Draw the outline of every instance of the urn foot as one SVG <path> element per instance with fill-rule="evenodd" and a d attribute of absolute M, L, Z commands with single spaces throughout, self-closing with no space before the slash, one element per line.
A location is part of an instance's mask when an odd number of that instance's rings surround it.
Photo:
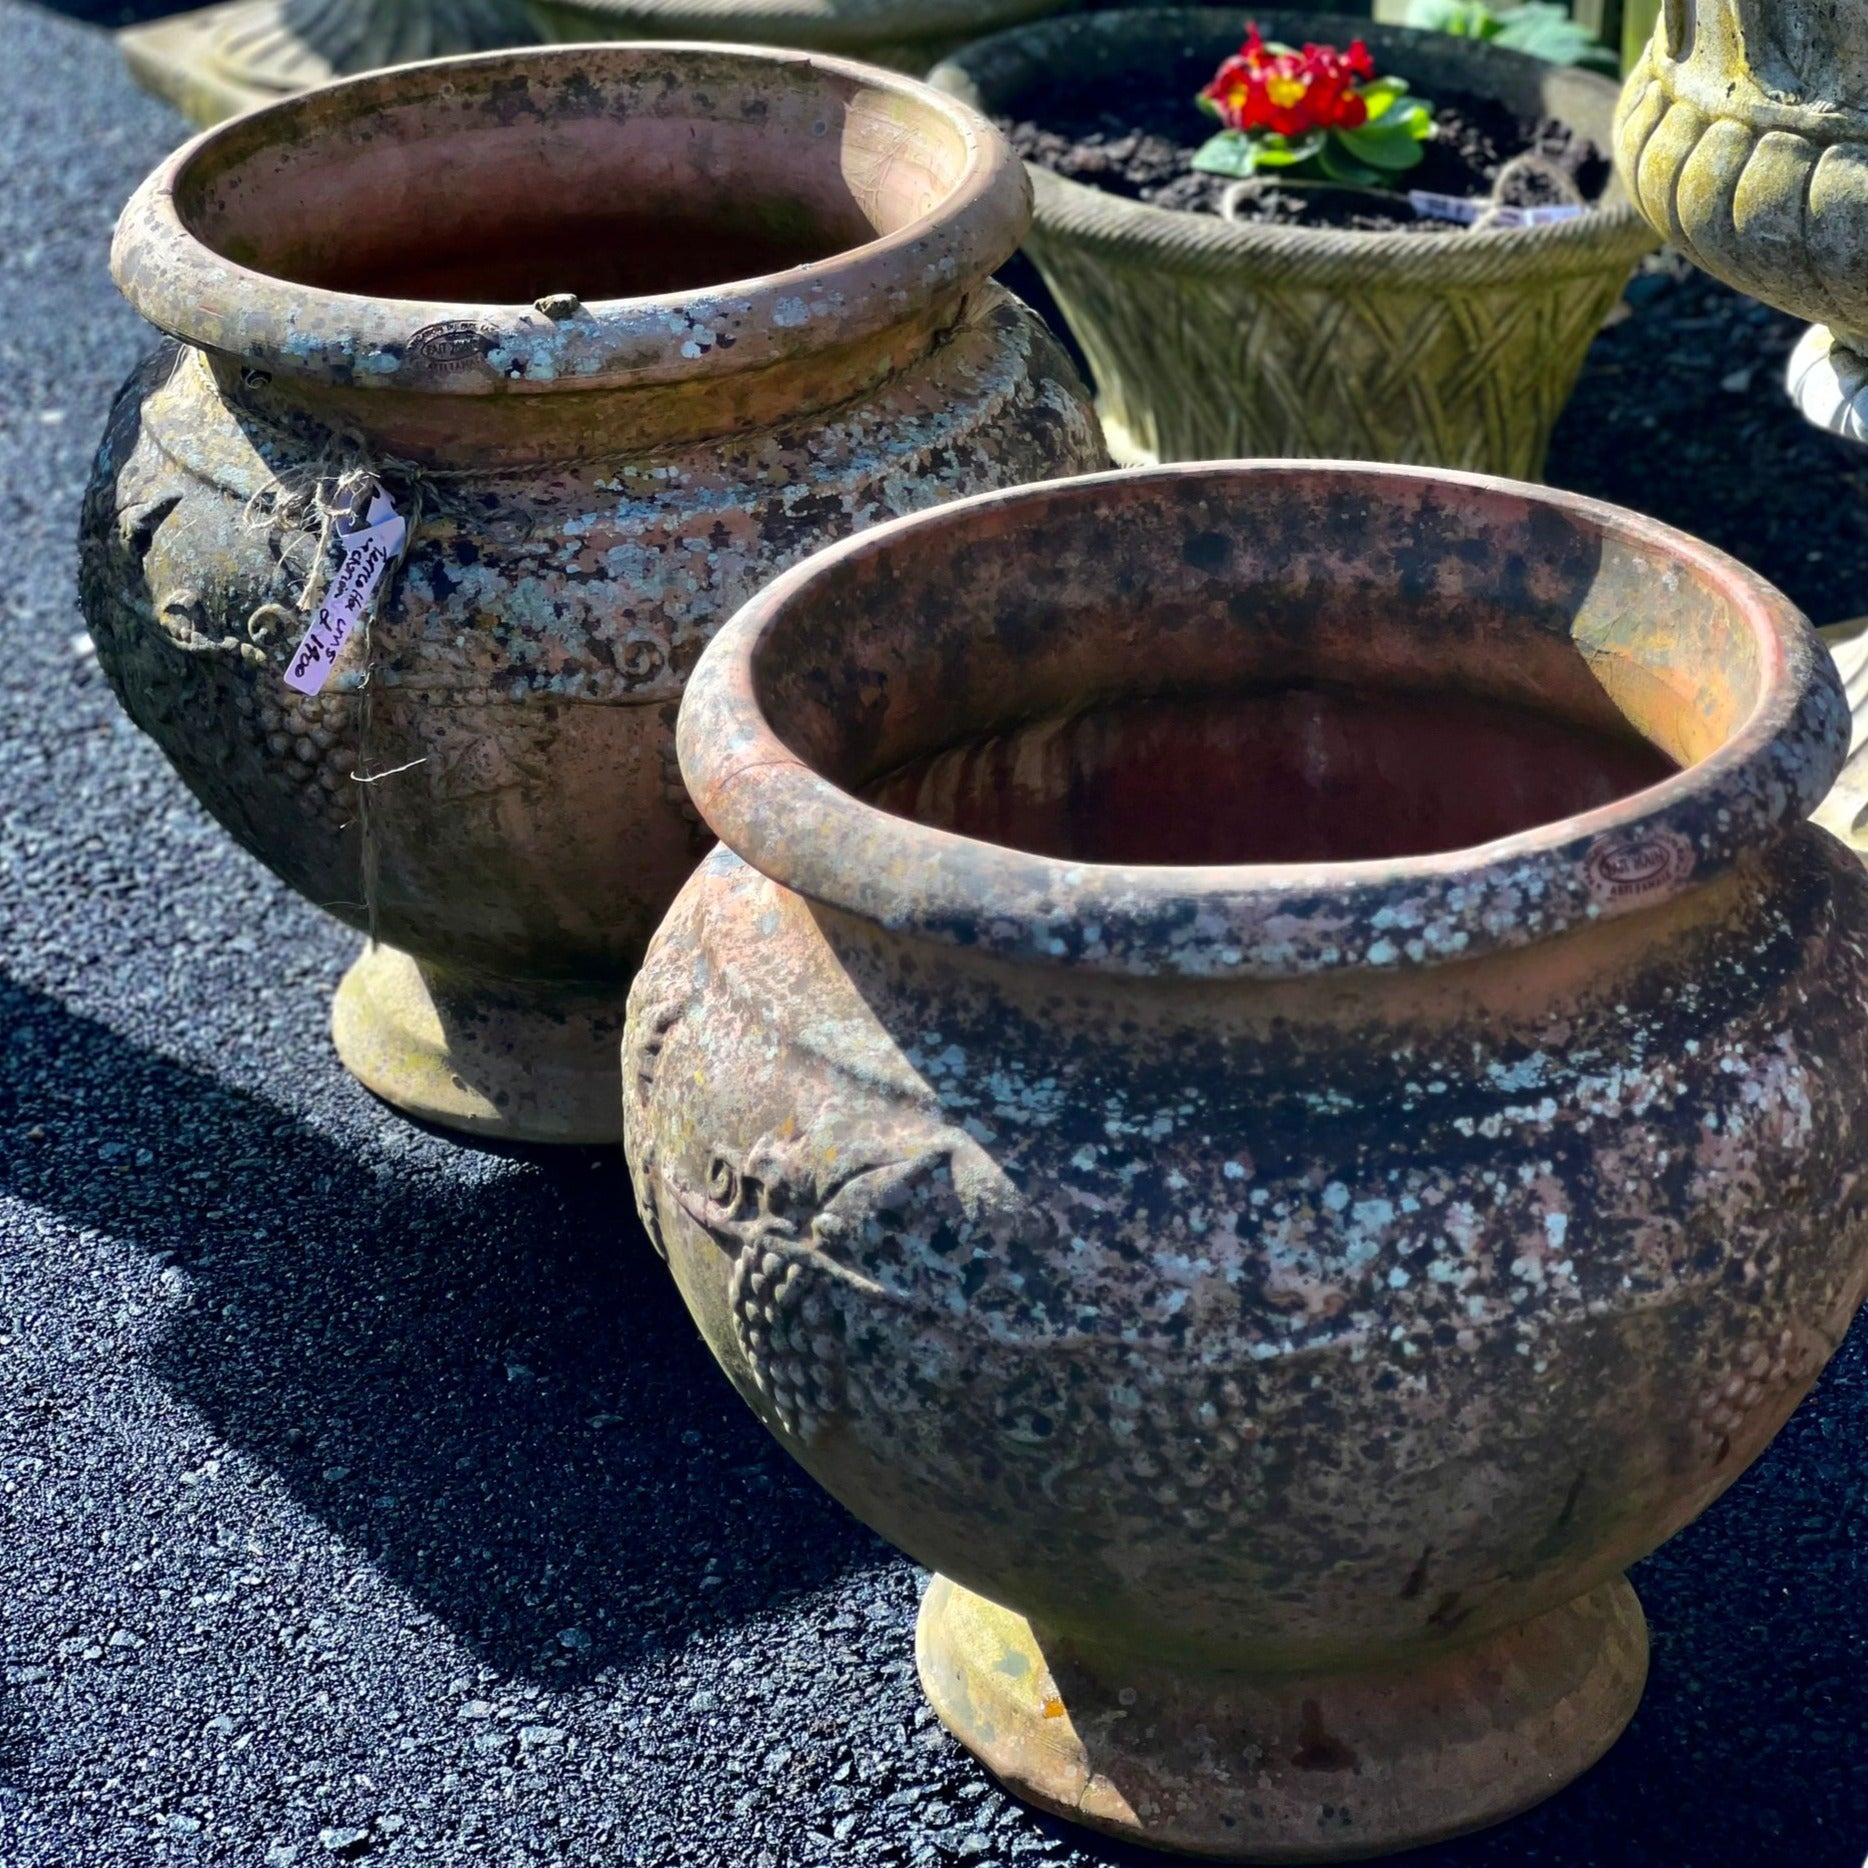
<path fill-rule="evenodd" d="M 341 1061 L 369 1090 L 415 1118 L 471 1134 L 514 1141 L 601 1145 L 621 1141 L 620 1047 L 626 1013 L 626 986 L 518 983 L 436 967 L 390 946 L 371 942 L 348 970 L 334 998 L 331 1033 Z"/>
<path fill-rule="evenodd" d="M 1066 1818 L 1150 1847 L 1243 1862 L 1319 1862 L 1379 1856 L 1505 1820 L 1555 1792 L 1604 1755 L 1632 1717 L 1645 1681 L 1649 1641 L 1633 1589 L 1620 1578 L 1524 1624 L 1402 1671 L 1322 1676 L 1200 1673 L 1037 1634 L 1027 1620 L 936 1575 L 921 1607 L 916 1647 L 921 1681 L 940 1719 L 1016 1795 Z"/>

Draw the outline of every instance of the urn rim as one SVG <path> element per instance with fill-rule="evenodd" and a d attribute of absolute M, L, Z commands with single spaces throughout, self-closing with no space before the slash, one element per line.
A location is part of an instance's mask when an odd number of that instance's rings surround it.
<path fill-rule="evenodd" d="M 1492 476 L 1355 462 L 1256 460 L 1125 469 L 982 494 L 884 524 L 827 548 L 767 586 L 722 629 L 692 672 L 677 726 L 682 773 L 698 809 L 725 846 L 755 869 L 810 901 L 900 935 L 1025 963 L 1124 974 L 1239 979 L 1430 966 L 1525 946 L 1601 921 L 1656 908 L 1712 881 L 1800 823 L 1826 794 L 1847 755 L 1851 721 L 1837 672 L 1803 614 L 1773 586 L 1722 551 L 1653 519 L 1575 494 Z M 1686 578 L 1716 597 L 1756 660 L 1756 700 L 1718 745 L 1657 782 L 1602 806 L 1469 848 L 1376 860 L 1182 867 L 1106 863 L 1040 855 L 893 815 L 833 781 L 787 741 L 763 704 L 760 659 L 781 629 L 850 567 L 885 567 L 891 551 L 1076 502 L 1144 502 L 1205 485 L 1249 490 L 1252 483 L 1305 484 L 1385 502 L 1447 495 L 1510 515 L 1547 514 L 1651 559 L 1657 579 Z"/>
<path fill-rule="evenodd" d="M 1016 248 L 1030 221 L 1031 184 L 999 131 L 962 102 L 904 75 L 829 54 L 717 42 L 652 41 L 535 46 L 431 60 L 348 78 L 245 113 L 203 131 L 168 156 L 135 191 L 118 220 L 110 260 L 118 288 L 144 318 L 182 341 L 287 379 L 381 392 L 475 395 L 634 387 L 758 370 L 861 343 L 917 322 L 938 326 Z M 713 110 L 713 93 L 790 86 L 821 97 L 831 129 L 864 110 L 919 126 L 956 152 L 942 195 L 926 211 L 787 269 L 638 296 L 581 301 L 568 318 L 533 304 L 391 297 L 304 283 L 231 257 L 191 224 L 201 191 L 244 159 L 283 162 L 292 147 L 320 149 L 392 112 L 506 110 L 500 87 L 552 86 L 600 97 L 606 85 L 647 87 L 658 79 L 665 93 Z M 623 104 L 581 112 L 628 120 Z"/>

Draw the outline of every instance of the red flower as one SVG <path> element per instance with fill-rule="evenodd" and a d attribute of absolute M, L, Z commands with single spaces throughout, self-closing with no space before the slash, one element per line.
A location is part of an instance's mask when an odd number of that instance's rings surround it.
<path fill-rule="evenodd" d="M 1315 131 L 1360 128 L 1368 119 L 1367 105 L 1353 88 L 1354 80 L 1375 77 L 1374 61 L 1364 41 L 1357 40 L 1346 50 L 1308 43 L 1299 51 L 1274 55 L 1268 52 L 1256 23 L 1251 25 L 1240 53 L 1226 60 L 1200 97 L 1213 105 L 1224 128 L 1241 131 L 1271 131 L 1291 138 Z"/>

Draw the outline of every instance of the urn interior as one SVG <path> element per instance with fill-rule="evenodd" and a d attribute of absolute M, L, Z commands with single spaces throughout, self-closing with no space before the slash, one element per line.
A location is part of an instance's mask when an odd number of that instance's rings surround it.
<path fill-rule="evenodd" d="M 139 190 L 119 224 L 112 263 L 124 295 L 153 323 L 208 352 L 231 401 L 340 400 L 344 425 L 389 440 L 398 454 L 480 464 L 513 448 L 499 418 L 462 399 L 531 392 L 594 406 L 532 417 L 555 426 L 547 451 L 572 455 L 630 434 L 647 445 L 829 405 L 865 390 L 924 354 L 1018 239 L 1029 217 L 1029 183 L 991 128 L 946 97 L 900 77 L 834 59 L 678 44 L 553 48 L 444 60 L 345 82 L 226 123 L 180 151 Z M 570 392 L 686 385 L 692 407 L 603 406 Z M 404 405 L 410 391 L 449 399 L 445 412 Z"/>
<path fill-rule="evenodd" d="M 566 292 L 588 303 L 701 289 L 817 263 L 918 222 L 955 188 L 972 151 L 950 114 L 854 83 L 774 83 L 768 70 L 716 71 L 662 99 L 612 103 L 564 57 L 534 85 L 519 78 L 509 113 L 451 106 L 451 86 L 334 126 L 331 110 L 291 103 L 267 114 L 249 135 L 218 138 L 178 175 L 174 203 L 184 228 L 214 253 L 285 282 L 355 296 L 515 305 Z M 563 107 L 581 79 L 592 104 L 583 111 Z"/>
<path fill-rule="evenodd" d="M 807 602 L 774 602 L 746 664 L 749 703 L 770 732 L 772 756 L 815 774 L 827 834 L 806 865 L 850 872 L 827 828 L 866 837 L 866 805 L 1011 852 L 1106 866 L 1233 868 L 1235 882 L 1444 860 L 1455 852 L 1590 839 L 1682 802 L 1679 778 L 1708 759 L 1737 765 L 1784 720 L 1782 606 L 1760 599 L 1717 552 L 1688 563 L 1679 536 L 1582 501 L 1557 501 L 1499 482 L 1372 476 L 1326 467 L 1075 484 L 895 532 L 816 570 Z M 704 802 L 733 782 L 724 745 L 699 746 L 692 774 Z"/>

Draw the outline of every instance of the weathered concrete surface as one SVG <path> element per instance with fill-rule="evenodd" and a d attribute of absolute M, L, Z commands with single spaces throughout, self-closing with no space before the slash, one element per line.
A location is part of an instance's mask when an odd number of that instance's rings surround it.
<path fill-rule="evenodd" d="M 1013 1811 L 920 1710 L 911 1654 L 918 1578 L 796 1474 L 711 1366 L 648 1246 L 621 1223 L 626 1177 L 610 1156 L 489 1154 L 408 1128 L 359 1091 L 331 1060 L 323 1018 L 350 939 L 228 845 L 76 653 L 73 537 L 85 469 L 110 397 L 146 341 L 103 271 L 111 219 L 179 125 L 134 92 L 106 39 L 0 1 L 0 416 L 0 1337 L 0 1860 L 15 1868 L 309 1868 L 334 1862 L 720 1868 L 1124 1862 Z M 1868 1844 L 1868 1379 L 1863 1330 L 1754 1474 L 1636 1578 L 1655 1632 L 1654 1674 L 1631 1733 L 1590 1777 L 1511 1828 L 1418 1859 L 1410 1868 L 1858 1868 Z"/>

